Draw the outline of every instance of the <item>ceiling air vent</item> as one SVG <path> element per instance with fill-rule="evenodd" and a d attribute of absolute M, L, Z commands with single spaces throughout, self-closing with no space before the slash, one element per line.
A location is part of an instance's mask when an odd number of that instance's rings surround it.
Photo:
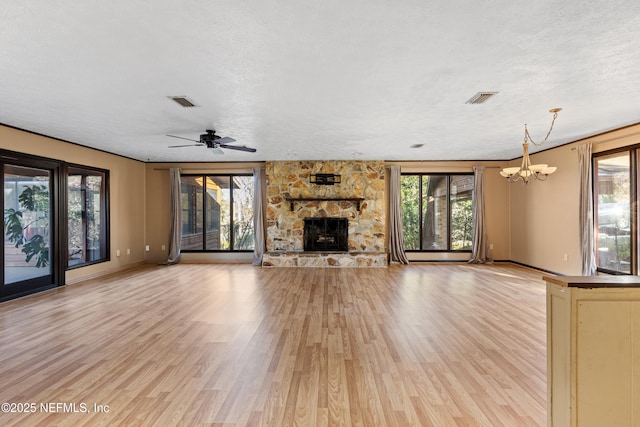
<path fill-rule="evenodd" d="M 196 105 L 191 101 L 185 97 L 183 96 L 169 96 L 170 100 L 171 99 L 183 107 L 187 108 L 190 107 L 195 107 Z"/>
<path fill-rule="evenodd" d="M 467 101 L 466 104 L 481 104 L 485 102 L 498 93 L 499 92 L 479 92 L 476 94 Z"/>

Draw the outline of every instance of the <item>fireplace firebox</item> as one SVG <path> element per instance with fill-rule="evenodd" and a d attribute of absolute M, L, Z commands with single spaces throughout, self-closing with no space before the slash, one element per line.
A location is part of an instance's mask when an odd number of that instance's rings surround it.
<path fill-rule="evenodd" d="M 327 252 L 348 252 L 348 218 L 304 218 L 304 251 Z"/>

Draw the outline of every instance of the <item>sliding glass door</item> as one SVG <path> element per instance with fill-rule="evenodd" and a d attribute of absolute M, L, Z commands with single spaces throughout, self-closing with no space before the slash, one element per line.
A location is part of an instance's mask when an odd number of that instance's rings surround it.
<path fill-rule="evenodd" d="M 19 164 L 4 163 L 2 167 L 4 193 L 3 202 L 4 224 L 3 267 L 3 284 L 0 295 L 2 299 L 32 292 L 36 290 L 54 286 L 56 281 L 54 275 L 55 264 L 52 259 L 53 251 L 52 238 L 55 232 L 54 219 L 52 215 L 52 193 L 54 178 L 53 170 Z"/>

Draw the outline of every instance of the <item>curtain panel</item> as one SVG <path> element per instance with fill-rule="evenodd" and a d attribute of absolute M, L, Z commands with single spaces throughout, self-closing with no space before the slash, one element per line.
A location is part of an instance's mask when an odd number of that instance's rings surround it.
<path fill-rule="evenodd" d="M 390 222 L 389 227 L 389 234 L 390 258 L 392 262 L 398 262 L 404 264 L 408 264 L 409 262 L 405 254 L 402 215 L 401 195 L 400 166 L 389 166 L 389 218 Z"/>
<path fill-rule="evenodd" d="M 484 178 L 485 166 L 474 166 L 474 193 L 473 216 L 473 229 L 474 233 L 473 237 L 472 254 L 469 263 L 487 263 L 492 262 L 489 247 L 485 219 L 484 192 Z"/>
<path fill-rule="evenodd" d="M 266 246 L 265 225 L 265 201 L 266 187 L 265 170 L 261 168 L 253 168 L 254 190 L 253 208 L 254 210 L 254 248 L 253 265 L 261 265 Z"/>
<path fill-rule="evenodd" d="M 589 276 L 596 274 L 595 237 L 593 207 L 592 176 L 592 166 L 591 162 L 592 152 L 592 143 L 577 146 L 580 177 L 579 212 L 579 219 L 582 269 L 582 275 Z"/>
<path fill-rule="evenodd" d="M 179 168 L 170 168 L 170 222 L 169 245 L 169 251 L 166 263 L 169 265 L 178 263 L 180 259 L 182 231 L 181 204 L 181 174 Z"/>

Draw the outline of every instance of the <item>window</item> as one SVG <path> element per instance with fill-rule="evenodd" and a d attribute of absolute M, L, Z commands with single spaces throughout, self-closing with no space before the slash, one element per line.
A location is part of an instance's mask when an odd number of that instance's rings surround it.
<path fill-rule="evenodd" d="M 637 269 L 637 263 L 634 259 L 637 235 L 631 231 L 637 229 L 637 224 L 633 223 L 632 218 L 637 218 L 632 213 L 634 202 L 637 198 L 636 193 L 637 171 L 636 150 L 629 150 L 621 152 L 594 156 L 594 211 L 595 217 L 597 250 L 596 259 L 598 271 L 621 274 L 634 274 Z"/>
<path fill-rule="evenodd" d="M 182 243 L 181 250 L 186 251 L 252 251 L 254 247 L 253 214 L 253 175 L 182 175 L 181 180 L 182 224 Z"/>
<path fill-rule="evenodd" d="M 106 260 L 108 259 L 108 236 L 107 193 L 107 172 L 86 167 L 70 166 L 68 170 L 67 183 L 68 249 L 68 267 L 74 267 Z"/>
<path fill-rule="evenodd" d="M 403 174 L 401 178 L 401 189 L 404 239 L 405 251 L 470 251 L 472 247 L 473 230 L 472 223 L 474 178 L 472 174 L 458 175 L 430 174 Z"/>

